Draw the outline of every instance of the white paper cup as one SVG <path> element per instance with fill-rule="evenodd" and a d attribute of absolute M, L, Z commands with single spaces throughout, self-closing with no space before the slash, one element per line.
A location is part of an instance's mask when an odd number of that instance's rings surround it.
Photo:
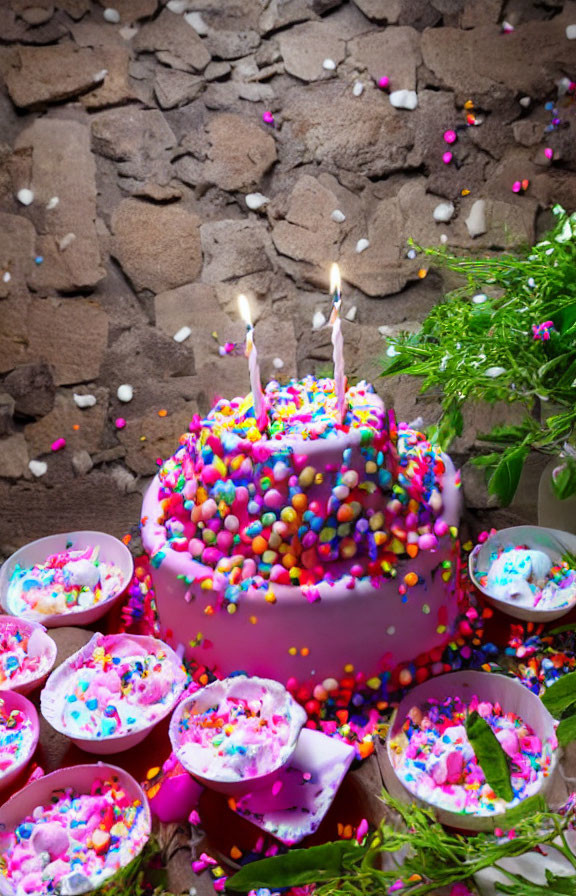
<path fill-rule="evenodd" d="M 386 788 L 392 796 L 407 803 L 414 802 L 431 810 L 442 824 L 465 830 L 491 830 L 505 823 L 507 809 L 490 815 L 481 815 L 447 810 L 421 798 L 408 787 L 396 771 L 394 763 L 394 752 L 390 743 L 400 731 L 411 709 L 416 706 L 423 707 L 432 699 L 440 701 L 457 697 L 468 705 L 474 695 L 481 701 L 499 702 L 504 712 L 513 712 L 532 728 L 543 744 L 550 739 L 556 744 L 554 720 L 539 698 L 517 680 L 500 674 L 470 670 L 450 673 L 430 679 L 410 690 L 399 705 L 386 739 L 386 748 L 383 758 L 383 775 Z M 549 791 L 558 766 L 560 751 L 555 747 L 547 777 L 543 777 L 530 795 L 545 795 Z"/>
<path fill-rule="evenodd" d="M 479 571 L 485 572 L 490 568 L 490 554 L 505 547 L 525 545 L 530 549 L 538 550 L 548 555 L 554 563 L 560 562 L 562 555 L 568 552 L 576 555 L 576 535 L 559 530 L 534 526 L 518 526 L 497 531 L 483 543 L 476 546 L 469 556 L 469 570 L 471 579 L 476 588 L 484 595 L 488 602 L 506 614 L 518 619 L 540 623 L 555 620 L 570 612 L 576 604 L 576 593 L 569 605 L 556 609 L 520 606 L 513 598 L 504 598 L 497 596 L 486 586 L 481 584 L 478 579 Z"/>

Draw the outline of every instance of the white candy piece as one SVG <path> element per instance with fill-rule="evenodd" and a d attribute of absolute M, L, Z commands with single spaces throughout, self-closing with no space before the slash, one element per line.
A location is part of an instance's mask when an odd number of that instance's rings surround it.
<path fill-rule="evenodd" d="M 475 304 L 482 304 L 488 301 L 488 296 L 484 294 L 477 294 L 472 297 L 472 303 Z"/>
<path fill-rule="evenodd" d="M 17 192 L 16 196 L 18 200 L 21 204 L 25 206 L 29 206 L 33 202 L 34 198 L 34 194 L 31 190 L 27 188 L 23 188 Z"/>
<path fill-rule="evenodd" d="M 48 202 L 46 205 L 46 209 L 48 210 L 52 210 L 58 206 L 59 204 L 59 197 L 55 196 L 53 196 Z"/>
<path fill-rule="evenodd" d="M 329 58 L 325 58 L 322 64 L 323 69 L 324 69 L 328 71 L 332 71 L 336 69 L 336 65 L 335 61 Z"/>
<path fill-rule="evenodd" d="M 2 277 L 2 282 L 6 283 L 10 282 L 12 278 L 10 272 L 6 271 L 5 271 Z"/>
<path fill-rule="evenodd" d="M 444 234 L 444 233 L 440 235 L 440 240 L 442 244 L 446 244 L 448 240 L 448 238 L 447 234 Z"/>
<path fill-rule="evenodd" d="M 520 98 L 519 103 L 523 108 L 527 108 L 530 106 L 531 102 L 531 98 L 529 96 L 525 96 Z"/>
<path fill-rule="evenodd" d="M 352 91 L 354 96 L 361 96 L 364 90 L 364 86 L 362 82 L 360 81 L 356 81 L 353 86 L 353 91 Z"/>
<path fill-rule="evenodd" d="M 270 202 L 269 198 L 258 192 L 256 193 L 251 193 L 246 195 L 245 200 L 247 207 L 251 210 L 257 210 L 265 205 Z"/>
<path fill-rule="evenodd" d="M 454 214 L 455 210 L 454 204 L 450 202 L 445 203 L 441 203 L 436 206 L 433 212 L 434 221 L 446 223 L 449 222 Z"/>
<path fill-rule="evenodd" d="M 495 378 L 502 375 L 502 374 L 506 373 L 506 369 L 498 366 L 494 366 L 489 368 L 485 370 L 485 375 L 492 378 Z"/>
<path fill-rule="evenodd" d="M 74 393 L 73 396 L 75 404 L 80 408 L 87 408 L 92 407 L 96 404 L 97 400 L 95 396 L 90 394 L 80 394 Z"/>
<path fill-rule="evenodd" d="M 114 8 L 108 8 L 104 9 L 103 15 L 104 19 L 109 23 L 118 24 L 120 21 L 120 13 Z"/>
<path fill-rule="evenodd" d="M 568 25 L 566 28 L 566 35 L 567 39 L 571 40 L 575 40 L 576 38 L 576 24 L 571 24 L 573 25 Z"/>
<path fill-rule="evenodd" d="M 63 237 L 58 241 L 58 247 L 60 251 L 64 251 L 73 243 L 76 238 L 76 236 L 73 232 L 69 232 Z"/>
<path fill-rule="evenodd" d="M 185 20 L 196 32 L 200 36 L 207 36 L 210 30 L 199 12 L 189 12 L 184 15 Z"/>
<path fill-rule="evenodd" d="M 48 466 L 46 462 L 37 460 L 31 460 L 28 465 L 29 470 L 34 476 L 38 478 L 46 474 L 48 469 Z"/>
<path fill-rule="evenodd" d="M 279 370 L 283 368 L 284 366 L 284 361 L 279 357 L 275 357 L 273 360 L 273 364 L 274 368 Z"/>
<path fill-rule="evenodd" d="M 100 572 L 98 567 L 87 559 L 80 559 L 70 561 L 63 566 L 63 574 L 71 584 L 87 587 L 93 590 L 100 580 Z"/>
<path fill-rule="evenodd" d="M 190 336 L 192 332 L 191 328 L 187 326 L 183 326 L 183 327 L 179 329 L 173 337 L 175 342 L 180 343 L 186 340 Z"/>
<path fill-rule="evenodd" d="M 314 314 L 312 322 L 312 326 L 313 330 L 317 330 L 321 328 L 326 324 L 327 320 L 325 316 L 322 311 L 318 310 Z"/>
<path fill-rule="evenodd" d="M 487 232 L 486 217 L 486 202 L 482 199 L 478 199 L 473 203 L 468 216 L 465 221 L 469 234 L 473 238 Z"/>
<path fill-rule="evenodd" d="M 123 40 L 128 41 L 132 39 L 138 32 L 138 26 L 131 26 L 127 25 L 119 29 L 118 33 L 122 38 Z"/>
<path fill-rule="evenodd" d="M 352 322 L 356 319 L 357 311 L 357 306 L 352 306 L 345 315 L 345 319 Z"/>
<path fill-rule="evenodd" d="M 340 209 L 335 209 L 331 214 L 331 218 L 334 222 L 339 223 L 343 223 L 346 219 L 345 215 Z"/>
<path fill-rule="evenodd" d="M 541 551 L 533 550 L 516 549 L 502 553 L 491 566 L 488 572 L 486 588 L 494 597 L 503 599 L 514 598 L 527 598 L 532 602 L 533 593 L 528 582 L 531 578 L 538 580 L 544 580 L 550 571 L 552 564 L 550 557 Z"/>
<path fill-rule="evenodd" d="M 418 98 L 416 92 L 412 90 L 398 90 L 390 93 L 389 98 L 390 104 L 395 108 L 410 110 L 411 111 L 417 108 L 418 104 Z"/>
<path fill-rule="evenodd" d="M 361 238 L 357 243 L 355 249 L 356 253 L 359 254 L 363 252 L 368 248 L 369 248 L 370 244 L 369 240 L 365 238 Z"/>
<path fill-rule="evenodd" d="M 131 401 L 133 397 L 133 387 L 128 384 L 124 384 L 119 386 L 117 392 L 117 396 L 118 400 L 126 403 Z"/>

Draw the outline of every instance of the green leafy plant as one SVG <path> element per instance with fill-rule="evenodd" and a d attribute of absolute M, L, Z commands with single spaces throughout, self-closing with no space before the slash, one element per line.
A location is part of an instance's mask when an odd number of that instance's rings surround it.
<path fill-rule="evenodd" d="M 512 836 L 481 833 L 467 836 L 445 829 L 435 818 L 433 813 L 414 804 L 405 805 L 384 792 L 382 797 L 391 811 L 390 818 L 383 821 L 378 830 L 360 845 L 345 840 L 313 848 L 292 850 L 282 855 L 248 864 L 227 880 L 227 890 L 243 893 L 260 888 L 295 887 L 315 883 L 314 896 L 383 896 L 394 893 L 398 896 L 426 896 L 439 888 L 467 880 L 483 869 L 495 867 L 506 879 L 506 883 L 496 884 L 500 892 L 521 896 L 536 896 L 536 885 L 522 876 L 504 869 L 498 864 L 502 859 L 516 857 L 551 843 L 567 860 L 574 869 L 574 874 L 566 877 L 549 875 L 549 893 L 576 896 L 576 858 L 567 841 L 565 832 L 574 825 L 574 797 L 559 814 L 548 811 L 541 797 L 530 797 L 506 815 L 507 827 L 514 827 Z"/>
<path fill-rule="evenodd" d="M 556 733 L 560 746 L 564 747 L 576 739 L 576 672 L 572 672 L 562 676 L 544 692 L 541 699 L 545 706 L 554 717 L 560 720 Z"/>
<path fill-rule="evenodd" d="M 419 332 L 391 338 L 383 376 L 407 374 L 423 378 L 422 392 L 442 393 L 442 413 L 439 421 L 427 434 L 445 448 L 463 431 L 462 407 L 468 402 L 477 401 L 493 404 L 502 401 L 521 405 L 526 413 L 519 424 L 497 426 L 478 438 L 490 444 L 492 449 L 474 460 L 487 469 L 489 493 L 497 495 L 503 504 L 509 504 L 515 493 L 525 461 L 532 449 L 561 458 L 553 478 L 553 489 L 560 499 L 576 494 L 576 213 L 570 216 L 559 205 L 554 208 L 557 223 L 544 240 L 517 256 L 509 254 L 483 258 L 465 258 L 434 247 L 422 250 L 432 261 L 465 277 L 466 284 L 448 293 L 426 318 Z"/>

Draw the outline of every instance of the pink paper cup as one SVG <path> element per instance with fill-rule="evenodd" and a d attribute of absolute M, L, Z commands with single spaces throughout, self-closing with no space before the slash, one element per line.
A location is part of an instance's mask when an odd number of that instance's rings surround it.
<path fill-rule="evenodd" d="M 233 796 L 239 796 L 257 790 L 274 781 L 293 756 L 301 730 L 307 719 L 306 712 L 291 696 L 281 684 L 270 679 L 242 676 L 236 676 L 231 678 L 216 681 L 196 692 L 182 702 L 173 714 L 170 724 L 169 734 L 174 754 L 183 767 L 195 778 L 210 789 Z M 246 778 L 235 776 L 224 765 L 214 774 L 207 774 L 203 769 L 203 764 L 200 757 L 204 751 L 200 747 L 194 760 L 191 756 L 181 730 L 181 724 L 188 713 L 194 715 L 202 713 L 226 697 L 228 693 L 236 697 L 245 695 L 247 699 L 256 699 L 256 693 L 271 694 L 281 701 L 282 711 L 288 714 L 289 725 L 285 740 L 281 743 L 277 759 L 274 765 L 263 773 Z M 214 750 L 210 744 L 205 750 Z"/>
<path fill-rule="evenodd" d="M 180 699 L 187 682 L 187 675 L 177 654 L 163 642 L 150 636 L 123 634 L 103 635 L 97 632 L 90 641 L 58 667 L 50 676 L 41 694 L 41 712 L 48 723 L 84 751 L 95 754 L 103 755 L 125 751 L 141 742 L 159 722 L 172 712 Z M 176 685 L 169 698 L 154 715 L 154 719 L 147 721 L 140 719 L 129 733 L 116 733 L 99 738 L 87 732 L 81 735 L 69 730 L 62 720 L 62 695 L 65 690 L 72 690 L 84 660 L 91 658 L 96 646 L 102 646 L 111 656 L 146 655 L 161 650 L 165 652 Z"/>
<path fill-rule="evenodd" d="M 32 621 L 39 622 L 48 628 L 69 625 L 87 625 L 103 617 L 121 597 L 129 584 L 133 574 L 133 560 L 130 551 L 120 540 L 106 533 L 95 531 L 77 531 L 52 535 L 33 541 L 19 549 L 7 559 L 0 571 L 0 604 L 5 613 Z M 85 609 L 46 615 L 33 610 L 23 613 L 16 613 L 10 605 L 9 587 L 17 565 L 22 569 L 27 569 L 45 561 L 48 556 L 70 549 L 78 550 L 100 546 L 99 560 L 115 564 L 121 571 L 121 586 L 101 602 Z"/>
<path fill-rule="evenodd" d="M 7 615 L 0 615 L 0 634 L 8 634 L 12 635 L 18 633 L 29 639 L 34 636 L 31 645 L 29 644 L 27 652 L 29 656 L 38 657 L 40 661 L 35 672 L 28 671 L 20 672 L 0 683 L 0 692 L 8 690 L 23 694 L 27 694 L 43 684 L 54 665 L 57 653 L 57 646 L 53 639 L 48 635 L 44 626 L 39 623 L 32 622 Z"/>
<path fill-rule="evenodd" d="M 6 789 L 19 775 L 31 759 L 36 749 L 39 736 L 39 721 L 37 712 L 33 704 L 25 697 L 18 693 L 10 691 L 2 691 L 0 695 L 0 700 L 4 701 L 4 707 L 8 713 L 18 709 L 31 724 L 31 735 L 27 747 L 22 754 L 4 773 L 0 773 L 0 790 Z"/>
<path fill-rule="evenodd" d="M 497 673 L 469 670 L 450 673 L 430 679 L 410 690 L 399 705 L 389 730 L 386 741 L 386 749 L 383 755 L 383 776 L 386 789 L 394 797 L 404 802 L 414 802 L 431 810 L 442 824 L 464 830 L 492 830 L 496 827 L 505 825 L 507 809 L 487 816 L 448 810 L 419 797 L 418 793 L 408 787 L 396 770 L 392 741 L 399 733 L 412 707 L 423 707 L 432 699 L 441 701 L 448 698 L 458 697 L 468 704 L 474 695 L 481 701 L 499 702 L 504 712 L 513 712 L 532 728 L 543 744 L 550 744 L 552 751 L 551 763 L 546 777 L 542 776 L 531 795 L 546 795 L 550 789 L 557 770 L 560 752 L 557 746 L 554 720 L 539 698 L 517 680 Z"/>
<path fill-rule="evenodd" d="M 54 791 L 72 787 L 78 794 L 88 794 L 95 780 L 113 775 L 117 777 L 120 785 L 132 799 L 140 800 L 144 808 L 139 822 L 138 831 L 140 843 L 123 867 L 127 867 L 143 850 L 149 838 L 151 830 L 151 815 L 147 799 L 140 785 L 124 769 L 100 762 L 96 764 L 82 765 L 60 769 L 34 781 L 19 791 L 0 807 L 0 854 L 4 853 L 5 848 L 2 842 L 2 832 L 12 832 L 36 807 L 44 804 Z M 16 896 L 16 888 L 0 873 L 0 896 Z M 110 883 L 119 871 L 114 871 L 110 876 L 98 882 L 98 887 Z M 83 888 L 77 892 L 93 892 Z"/>

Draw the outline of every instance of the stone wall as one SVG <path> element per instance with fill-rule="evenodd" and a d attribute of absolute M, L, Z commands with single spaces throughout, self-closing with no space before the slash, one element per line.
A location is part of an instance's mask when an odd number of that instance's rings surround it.
<path fill-rule="evenodd" d="M 441 277 L 407 254 L 407 239 L 477 251 L 509 249 L 531 241 L 546 224 L 552 203 L 576 208 L 574 99 L 560 95 L 576 74 L 576 3 L 548 0 L 169 0 L 100 0 L 4 0 L 0 5 L 0 408 L 0 555 L 52 531 L 87 527 L 136 534 L 142 490 L 162 457 L 173 451 L 193 412 L 206 412 L 214 396 L 248 391 L 247 363 L 239 353 L 220 354 L 219 347 L 244 337 L 235 302 L 240 291 L 250 296 L 264 378 L 331 371 L 328 280 L 330 262 L 339 261 L 344 278 L 343 327 L 348 375 L 369 378 L 401 417 L 433 420 L 439 409 L 433 401 L 419 402 L 416 380 L 377 381 L 388 334 L 416 326 L 442 293 Z M 471 237 L 469 213 L 483 199 L 486 225 Z M 481 487 L 468 477 L 469 505 L 487 504 Z M 437 223 L 433 214 L 441 203 L 454 205 L 449 222 Z M 458 134 L 450 164 L 443 160 L 449 128 Z M 474 410 L 459 454 L 464 457 L 473 442 Z M 119 385 L 132 385 L 134 398 L 125 404 L 116 395 Z M 413 110 L 396 106 L 396 90 L 415 92 L 399 99 Z M 528 189 L 515 194 L 512 184 L 527 179 Z M 173 338 L 185 326 L 192 331 L 181 343 Z"/>

